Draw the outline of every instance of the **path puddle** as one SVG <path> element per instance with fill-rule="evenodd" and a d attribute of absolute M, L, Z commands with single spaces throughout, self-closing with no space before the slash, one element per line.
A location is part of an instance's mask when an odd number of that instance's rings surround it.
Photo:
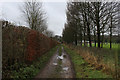
<path fill-rule="evenodd" d="M 59 65 L 57 63 L 53 63 L 53 65 Z"/>
<path fill-rule="evenodd" d="M 57 56 L 57 59 L 63 60 L 63 55 L 59 56 Z"/>
<path fill-rule="evenodd" d="M 38 78 L 73 78 L 74 76 L 73 70 L 72 69 L 73 67 L 71 65 L 70 59 L 67 53 L 65 52 L 63 46 L 62 49 L 62 53 L 60 57 L 58 52 L 59 52 L 58 48 L 55 55 L 53 55 L 53 56 L 50 60 L 50 62 L 46 65 L 48 66 L 44 66 L 46 67 L 35 77 Z"/>
<path fill-rule="evenodd" d="M 69 67 L 64 67 L 63 69 L 64 71 L 68 71 Z"/>

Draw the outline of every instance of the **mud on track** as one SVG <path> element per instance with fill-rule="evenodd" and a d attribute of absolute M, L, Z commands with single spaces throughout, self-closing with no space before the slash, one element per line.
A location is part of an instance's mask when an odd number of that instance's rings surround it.
<path fill-rule="evenodd" d="M 74 69 L 69 56 L 64 50 L 63 46 L 62 49 L 62 54 L 63 55 L 59 56 L 59 50 L 60 46 L 55 53 L 51 58 L 49 62 L 47 64 L 43 69 L 44 70 L 41 70 L 37 76 L 34 78 L 75 78 L 75 76 Z"/>

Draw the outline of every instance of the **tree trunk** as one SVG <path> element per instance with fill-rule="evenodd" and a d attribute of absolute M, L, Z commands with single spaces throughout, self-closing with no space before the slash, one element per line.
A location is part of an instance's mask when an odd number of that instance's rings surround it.
<path fill-rule="evenodd" d="M 74 30 L 75 38 L 75 45 L 77 45 L 77 26 L 75 26 L 75 32 Z"/>
<path fill-rule="evenodd" d="M 82 45 L 82 39 L 81 41 L 81 47 Z"/>
<path fill-rule="evenodd" d="M 110 50 L 112 47 L 112 27 L 110 27 Z"/>
<path fill-rule="evenodd" d="M 96 38 L 95 29 L 94 32 L 94 47 L 96 47 Z"/>
<path fill-rule="evenodd" d="M 80 33 L 80 44 L 82 47 L 82 33 Z"/>
<path fill-rule="evenodd" d="M 98 41 L 98 48 L 100 48 L 100 28 L 98 23 L 97 27 L 98 25 L 97 29 Z"/>
<path fill-rule="evenodd" d="M 86 38 L 86 33 L 85 35 L 86 30 L 85 19 L 84 22 L 84 46 L 86 46 L 85 40 Z"/>
<path fill-rule="evenodd" d="M 77 34 L 75 34 L 75 45 L 77 45 Z"/>
<path fill-rule="evenodd" d="M 96 46 L 96 38 L 95 40 L 95 48 Z"/>
<path fill-rule="evenodd" d="M 84 46 L 86 46 L 85 40 L 85 36 L 86 36 L 84 31 Z"/>
<path fill-rule="evenodd" d="M 90 47 L 92 47 L 91 42 L 91 38 L 89 25 L 88 26 L 87 30 L 88 28 L 88 35 L 89 43 Z"/>
<path fill-rule="evenodd" d="M 85 21 L 87 24 L 86 23 L 87 27 L 87 32 L 89 43 L 90 47 L 92 47 L 91 42 L 91 37 L 90 32 L 90 28 L 89 19 L 88 21 L 87 16 L 85 12 Z"/>
<path fill-rule="evenodd" d="M 99 24 L 100 20 L 99 13 L 100 13 L 99 6 L 99 2 L 97 2 L 96 9 L 96 20 L 97 32 L 97 36 L 98 48 L 100 48 L 100 22 Z"/>
<path fill-rule="evenodd" d="M 91 41 L 90 28 L 89 23 L 86 16 L 85 17 L 87 24 L 87 33 L 89 41 L 90 48 L 91 46 L 92 48 Z"/>
<path fill-rule="evenodd" d="M 104 38 L 104 32 L 102 32 L 102 39 L 101 44 L 101 48 L 103 48 L 103 44 L 104 40 L 103 42 Z M 104 31 L 104 30 L 103 29 L 103 31 Z"/>
<path fill-rule="evenodd" d="M 111 20 L 110 31 L 110 50 L 112 47 L 112 13 L 111 15 Z"/>

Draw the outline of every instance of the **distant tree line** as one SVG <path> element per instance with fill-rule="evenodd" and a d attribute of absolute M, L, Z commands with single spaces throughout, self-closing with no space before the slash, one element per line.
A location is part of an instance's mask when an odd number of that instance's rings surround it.
<path fill-rule="evenodd" d="M 105 38 L 107 35 L 107 39 L 109 39 L 110 47 L 111 49 L 112 47 L 112 37 L 116 35 L 119 40 L 120 29 L 119 31 L 120 15 L 120 7 L 118 2 L 68 2 L 67 5 L 66 16 L 67 14 L 67 22 L 65 23 L 65 27 L 63 31 L 63 40 L 68 43 L 75 43 L 73 44 L 77 45 L 79 41 L 82 46 L 83 42 L 85 47 L 86 45 L 86 41 L 90 42 L 89 43 L 89 46 L 92 47 L 92 42 L 94 42 L 94 46 L 96 47 L 98 42 L 98 48 L 103 47 L 103 43 L 105 42 Z M 108 37 L 109 35 L 109 38 Z"/>

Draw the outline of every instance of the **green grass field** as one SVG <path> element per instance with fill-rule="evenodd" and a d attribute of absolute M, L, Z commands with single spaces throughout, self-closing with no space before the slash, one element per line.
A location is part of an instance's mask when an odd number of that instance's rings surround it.
<path fill-rule="evenodd" d="M 118 44 L 112 43 L 112 49 L 117 50 L 118 50 L 118 46 L 120 46 L 120 44 Z M 108 43 L 109 44 L 105 44 L 104 43 L 103 48 L 109 49 L 110 48 L 110 44 Z"/>
<path fill-rule="evenodd" d="M 120 44 L 116 43 L 112 43 L 112 49 L 114 50 L 118 50 L 120 46 Z M 110 47 L 110 43 L 104 43 L 103 46 L 103 48 L 109 49 Z M 96 42 L 96 47 L 98 47 L 98 44 Z M 94 47 L 94 43 L 92 43 L 93 48 Z M 84 46 L 84 44 L 81 45 Z M 88 45 L 89 47 L 89 44 Z"/>

